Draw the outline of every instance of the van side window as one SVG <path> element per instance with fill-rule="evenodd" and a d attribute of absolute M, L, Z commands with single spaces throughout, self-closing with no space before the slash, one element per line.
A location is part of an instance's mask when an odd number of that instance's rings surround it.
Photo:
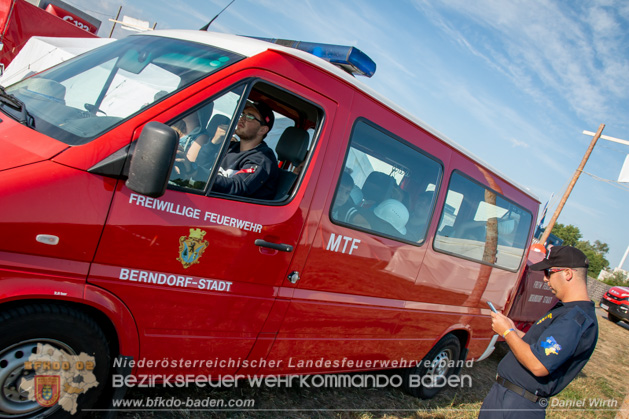
<path fill-rule="evenodd" d="M 198 106 L 170 125 L 180 135 L 180 147 L 170 179 L 173 186 L 197 191 L 206 194 L 220 194 L 235 199 L 258 200 L 280 202 L 287 201 L 295 190 L 313 144 L 313 136 L 323 120 L 323 111 L 314 105 L 278 87 L 258 81 L 249 85 L 243 85 L 216 98 L 212 101 Z"/>
<path fill-rule="evenodd" d="M 494 191 L 483 186 L 454 171 L 451 179 L 437 234 L 434 241 L 434 248 L 443 252 L 510 270 L 517 270 L 523 258 L 532 218 L 531 213 L 508 200 Z"/>
<path fill-rule="evenodd" d="M 212 169 L 216 163 L 221 146 L 224 141 L 244 90 L 243 85 L 236 89 L 228 92 L 191 110 L 169 124 L 179 136 L 179 147 L 169 183 L 175 186 L 201 191 L 205 190 Z"/>
<path fill-rule="evenodd" d="M 331 208 L 330 218 L 335 222 L 405 241 L 420 243 L 424 241 L 434 205 L 436 195 L 435 191 L 441 177 L 442 169 L 440 164 L 403 141 L 360 119 L 354 126 L 349 148 Z"/>

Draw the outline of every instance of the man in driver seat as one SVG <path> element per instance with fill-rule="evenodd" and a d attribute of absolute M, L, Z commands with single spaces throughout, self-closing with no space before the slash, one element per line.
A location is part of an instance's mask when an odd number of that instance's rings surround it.
<path fill-rule="evenodd" d="M 262 102 L 248 102 L 239 119 L 235 132 L 241 140 L 237 142 L 232 141 L 225 156 L 220 164 L 220 168 L 212 189 L 213 191 L 223 193 L 260 199 L 273 199 L 275 194 L 278 180 L 278 164 L 274 153 L 263 140 L 272 128 L 274 121 L 274 115 L 270 107 Z"/>

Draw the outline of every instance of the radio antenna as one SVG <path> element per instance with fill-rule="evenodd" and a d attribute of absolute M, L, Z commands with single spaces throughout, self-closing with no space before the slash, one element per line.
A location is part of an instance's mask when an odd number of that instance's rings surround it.
<path fill-rule="evenodd" d="M 199 29 L 202 31 L 207 31 L 209 27 L 213 22 L 215 20 L 233 3 L 235 2 L 235 0 L 231 0 L 231 2 L 226 6 L 213 18 L 205 25 L 201 28 Z"/>

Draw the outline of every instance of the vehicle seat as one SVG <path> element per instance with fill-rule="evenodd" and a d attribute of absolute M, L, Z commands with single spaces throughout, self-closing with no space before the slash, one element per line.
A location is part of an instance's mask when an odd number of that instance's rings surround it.
<path fill-rule="evenodd" d="M 280 163 L 280 170 L 275 198 L 276 200 L 284 198 L 290 191 L 299 175 L 290 170 L 288 170 L 290 165 L 294 168 L 298 166 L 304 161 L 308 150 L 309 136 L 305 130 L 295 127 L 287 127 L 282 134 L 275 149 Z"/>
<path fill-rule="evenodd" d="M 475 241 L 484 242 L 486 235 L 486 222 L 482 221 L 468 221 L 464 223 L 457 226 L 455 234 L 458 238 L 466 239 Z"/>
<path fill-rule="evenodd" d="M 217 114 L 212 116 L 207 125 L 206 131 L 207 131 L 210 141 L 214 136 L 217 129 L 220 125 L 229 125 L 231 119 L 226 116 L 221 114 Z"/>
<path fill-rule="evenodd" d="M 350 193 L 350 198 L 351 198 L 354 205 L 359 205 L 363 200 L 363 194 L 361 189 L 356 185 L 354 185 Z"/>
<path fill-rule="evenodd" d="M 209 121 L 206 131 L 209 138 L 208 142 L 202 146 L 197 157 L 196 162 L 199 166 L 206 167 L 210 167 L 213 165 L 218 153 L 220 147 L 210 143 L 216 132 L 217 128 L 221 125 L 230 125 L 230 118 L 221 114 L 216 114 Z"/>
<path fill-rule="evenodd" d="M 445 225 L 447 226 L 442 227 L 438 234 L 439 236 L 448 237 L 452 236 L 454 232 L 454 227 L 449 225 Z"/>
<path fill-rule="evenodd" d="M 207 127 L 211 118 L 213 112 L 214 104 L 213 102 L 210 103 L 200 108 L 196 111 L 199 119 L 200 126 L 203 127 Z M 215 117 L 220 115 L 216 114 Z"/>
<path fill-rule="evenodd" d="M 375 171 L 368 175 L 362 187 L 363 201 L 363 206 L 367 208 L 372 207 L 390 197 L 390 195 L 396 179 L 384 173 Z"/>

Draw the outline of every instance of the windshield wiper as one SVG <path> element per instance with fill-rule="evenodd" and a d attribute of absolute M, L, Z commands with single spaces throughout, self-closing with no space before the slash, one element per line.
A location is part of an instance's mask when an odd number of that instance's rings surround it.
<path fill-rule="evenodd" d="M 26 126 L 31 128 L 35 128 L 35 120 L 33 116 L 27 111 L 26 106 L 22 101 L 15 96 L 5 91 L 4 87 L 0 86 L 0 103 L 1 103 L 6 105 L 19 113 L 13 117 L 20 123 Z"/>

